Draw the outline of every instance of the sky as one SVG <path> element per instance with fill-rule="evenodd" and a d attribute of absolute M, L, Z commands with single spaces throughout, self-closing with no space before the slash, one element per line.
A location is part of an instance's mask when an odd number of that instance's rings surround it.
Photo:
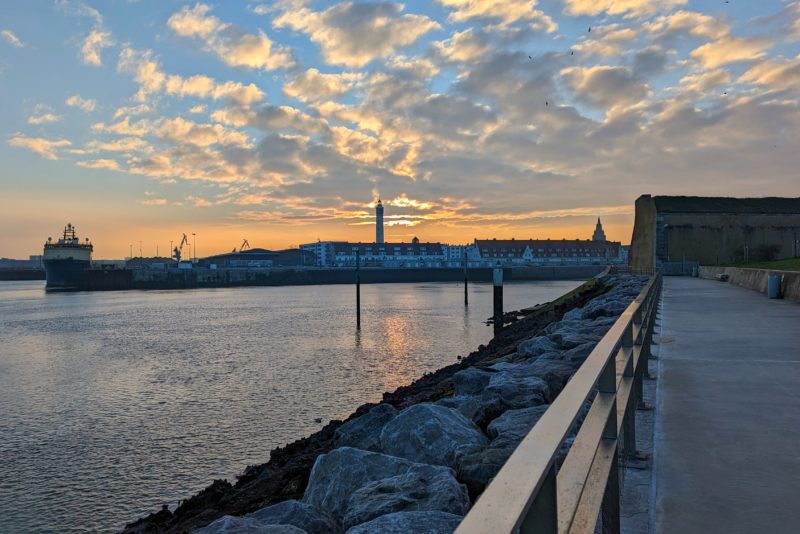
<path fill-rule="evenodd" d="M 642 194 L 741 196 L 800 196 L 800 1 L 790 0 L 466 0 L 318 2 L 305 0 L 192 2 L 162 0 L 50 1 L 4 2 L 0 8 L 0 220 L 0 257 L 28 257 L 70 222 L 95 243 L 95 258 L 164 253 L 185 232 L 196 240 L 198 256 L 232 250 L 247 239 L 251 246 L 278 249 L 318 240 L 374 241 L 373 205 L 380 197 L 385 205 L 386 241 L 424 240 L 461 244 L 477 238 L 590 238 L 599 215 L 609 239 L 630 242 L 634 199 Z"/>

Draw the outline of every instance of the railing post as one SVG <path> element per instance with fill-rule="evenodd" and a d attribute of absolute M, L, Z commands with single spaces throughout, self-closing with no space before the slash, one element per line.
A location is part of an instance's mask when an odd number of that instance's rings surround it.
<path fill-rule="evenodd" d="M 615 447 L 608 480 L 604 493 L 601 511 L 602 530 L 603 534 L 618 534 L 620 525 L 619 513 L 620 499 L 618 464 L 617 460 L 618 454 Z M 615 399 L 602 436 L 605 439 L 617 440 L 616 378 L 616 359 L 612 357 L 607 361 L 598 381 L 598 391 L 605 393 L 613 393 Z"/>
<path fill-rule="evenodd" d="M 555 462 L 552 462 L 539 490 L 520 527 L 519 534 L 557 534 L 558 527 L 556 473 Z"/>
<path fill-rule="evenodd" d="M 601 530 L 602 534 L 620 534 L 620 492 L 618 462 L 618 455 L 615 450 L 611 464 L 608 481 L 603 498 L 601 512 Z"/>

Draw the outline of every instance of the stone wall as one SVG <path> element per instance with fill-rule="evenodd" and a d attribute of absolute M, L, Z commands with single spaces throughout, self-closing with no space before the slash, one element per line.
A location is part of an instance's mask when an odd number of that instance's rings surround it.
<path fill-rule="evenodd" d="M 663 213 L 663 219 L 665 234 L 665 249 L 658 259 L 665 261 L 696 261 L 704 265 L 718 265 L 745 260 L 745 252 L 749 260 L 754 261 L 790 258 L 795 256 L 800 236 L 800 214 L 703 213 Z M 776 258 L 758 257 L 760 248 L 770 246 L 775 247 Z"/>
<path fill-rule="evenodd" d="M 654 199 L 649 195 L 642 195 L 635 201 L 635 220 L 629 255 L 629 265 L 635 272 L 653 272 L 655 267 L 656 245 L 656 209 Z"/>
<path fill-rule="evenodd" d="M 754 290 L 766 295 L 767 291 L 768 278 L 769 274 L 778 274 L 782 276 L 781 290 L 783 298 L 800 303 L 800 272 L 726 267 L 704 267 L 700 267 L 699 277 L 709 279 L 717 279 L 718 275 L 723 274 L 728 275 L 728 283 Z"/>

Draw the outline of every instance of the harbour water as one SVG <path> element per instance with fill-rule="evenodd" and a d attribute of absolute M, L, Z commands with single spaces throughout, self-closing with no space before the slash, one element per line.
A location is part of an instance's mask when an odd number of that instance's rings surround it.
<path fill-rule="evenodd" d="M 491 328 L 483 323 L 492 313 L 492 285 L 471 284 L 469 308 L 463 306 L 463 285 L 453 283 L 362 285 L 362 331 L 355 332 L 354 286 L 301 286 L 234 288 L 180 291 L 134 291 L 45 294 L 43 281 L 0 283 L 0 532 L 111 532 L 166 503 L 172 506 L 219 478 L 234 479 L 246 465 L 267 462 L 270 450 L 318 430 L 325 421 L 344 418 L 362 403 L 380 400 L 382 393 L 408 383 L 421 374 L 454 362 L 491 338 Z M 508 311 L 552 300 L 581 284 L 575 280 L 507 283 L 504 304 Z"/>

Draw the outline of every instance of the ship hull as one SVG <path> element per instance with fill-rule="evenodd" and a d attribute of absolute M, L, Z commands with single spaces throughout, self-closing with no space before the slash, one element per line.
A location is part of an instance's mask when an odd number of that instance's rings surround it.
<path fill-rule="evenodd" d="M 44 265 L 46 277 L 46 289 L 55 291 L 60 290 L 76 290 L 82 288 L 84 276 L 84 271 L 90 268 L 92 262 L 85 260 L 80 260 L 72 258 L 56 259 L 44 260 Z"/>

